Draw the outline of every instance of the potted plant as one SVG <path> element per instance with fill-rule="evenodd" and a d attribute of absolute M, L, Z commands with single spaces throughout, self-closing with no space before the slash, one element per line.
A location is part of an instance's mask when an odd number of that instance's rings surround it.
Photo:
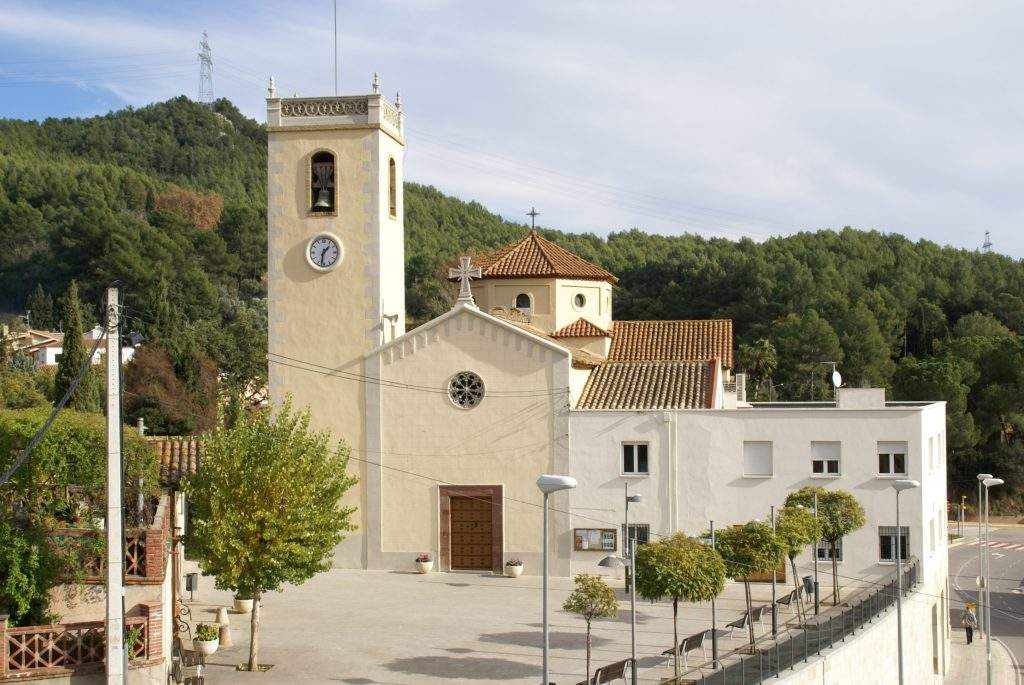
<path fill-rule="evenodd" d="M 233 598 L 234 609 L 236 612 L 245 614 L 251 612 L 253 608 L 253 599 L 241 593 L 236 593 Z"/>
<path fill-rule="evenodd" d="M 509 559 L 505 565 L 505 575 L 513 578 L 517 578 L 523 573 L 524 567 L 523 561 L 519 559 Z"/>
<path fill-rule="evenodd" d="M 420 554 L 415 561 L 418 572 L 422 574 L 429 573 L 433 567 L 433 560 L 431 555 L 428 551 Z"/>
<path fill-rule="evenodd" d="M 208 656 L 214 654 L 217 650 L 219 646 L 219 627 L 211 624 L 198 624 L 193 642 L 194 649 L 201 654 Z"/>

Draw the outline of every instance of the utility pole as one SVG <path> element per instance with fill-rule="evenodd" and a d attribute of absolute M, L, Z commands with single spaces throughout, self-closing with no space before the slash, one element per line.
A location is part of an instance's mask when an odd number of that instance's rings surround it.
<path fill-rule="evenodd" d="M 108 685 L 123 685 L 125 676 L 124 632 L 123 613 L 123 546 L 122 488 L 120 384 L 119 294 L 117 287 L 107 288 L 107 310 L 106 314 L 107 340 L 107 497 L 106 533 L 107 551 L 106 669 Z"/>
<path fill-rule="evenodd" d="M 198 95 L 198 102 L 211 107 L 214 99 L 212 69 L 212 52 L 208 40 L 208 34 L 204 30 L 202 40 L 200 43 L 201 50 L 198 54 L 200 65 L 200 73 Z"/>

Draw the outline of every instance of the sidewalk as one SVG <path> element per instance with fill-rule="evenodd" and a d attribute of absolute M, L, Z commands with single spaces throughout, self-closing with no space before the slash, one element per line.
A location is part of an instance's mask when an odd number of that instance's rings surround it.
<path fill-rule="evenodd" d="M 954 627 L 951 631 L 950 639 L 951 645 L 951 659 L 949 672 L 944 681 L 948 685 L 964 685 L 984 682 L 986 667 L 986 648 L 985 641 L 978 638 L 976 632 L 974 642 L 968 647 L 963 629 Z M 1003 685 L 1012 685 L 1019 682 L 1019 676 L 1015 670 L 1009 651 L 1001 642 L 995 640 L 992 645 L 993 682 Z"/>

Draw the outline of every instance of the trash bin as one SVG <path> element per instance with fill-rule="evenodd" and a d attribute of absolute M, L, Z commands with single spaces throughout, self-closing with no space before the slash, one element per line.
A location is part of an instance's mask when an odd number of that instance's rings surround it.
<path fill-rule="evenodd" d="M 813 576 L 808 575 L 802 578 L 805 594 L 809 596 L 813 595 L 814 589 L 814 581 Z"/>

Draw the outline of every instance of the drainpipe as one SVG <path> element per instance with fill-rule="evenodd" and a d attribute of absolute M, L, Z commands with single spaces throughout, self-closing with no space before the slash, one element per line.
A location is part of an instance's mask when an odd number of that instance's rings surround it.
<path fill-rule="evenodd" d="M 669 528 L 670 532 L 674 534 L 678 529 L 678 469 L 675 434 L 675 415 L 667 410 L 663 415 L 663 423 L 668 433 L 666 441 L 668 454 Z"/>

